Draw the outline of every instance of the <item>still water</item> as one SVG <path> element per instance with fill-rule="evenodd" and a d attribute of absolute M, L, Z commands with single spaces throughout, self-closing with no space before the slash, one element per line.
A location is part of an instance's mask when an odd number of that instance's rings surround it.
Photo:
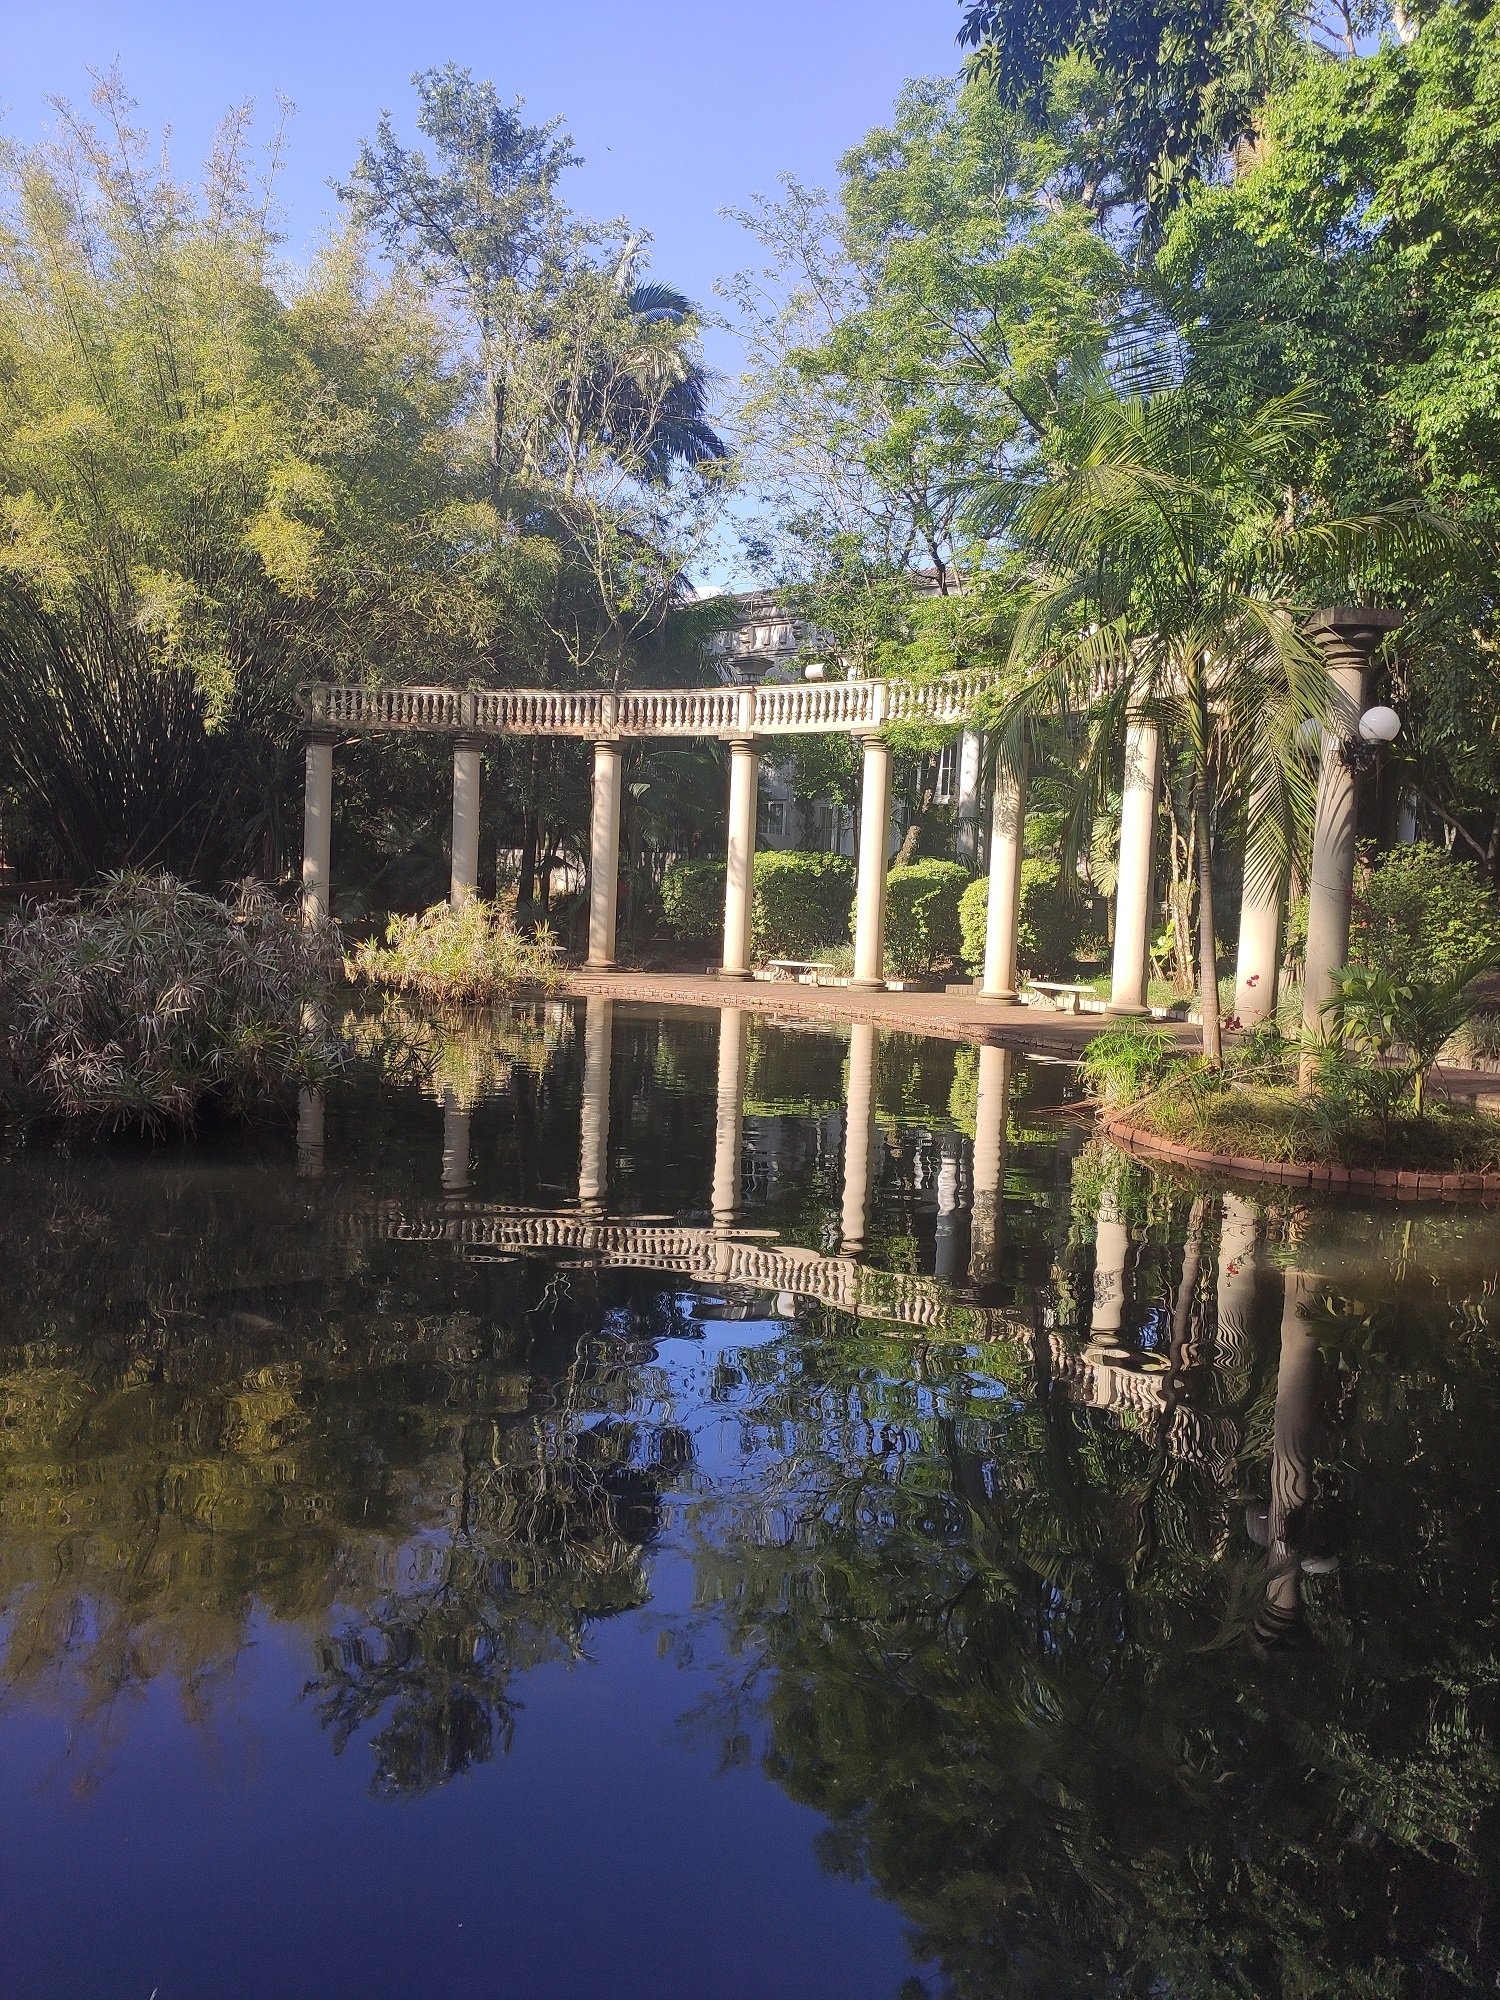
<path fill-rule="evenodd" d="M 881 1034 L 595 1002 L 523 1012 L 447 1040 L 372 1036 L 369 1065 L 289 1125 L 178 1149 L 14 1150 L 0 1163 L 0 1985 L 6 2000 L 267 2000 L 267 1996 L 894 2000 L 930 1996 L 1491 1994 L 1498 1983 L 1499 1219 L 1478 1210 L 1322 1208 L 1160 1177 L 1090 1140 L 1061 1066 Z"/>

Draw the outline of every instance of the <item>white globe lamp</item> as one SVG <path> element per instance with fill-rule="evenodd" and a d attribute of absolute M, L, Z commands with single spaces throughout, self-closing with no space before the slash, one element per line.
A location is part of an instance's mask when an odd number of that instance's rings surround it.
<path fill-rule="evenodd" d="M 1401 719 L 1393 708 L 1383 705 L 1375 705 L 1365 711 L 1359 718 L 1358 733 L 1364 742 L 1374 745 L 1392 743 L 1401 731 Z"/>

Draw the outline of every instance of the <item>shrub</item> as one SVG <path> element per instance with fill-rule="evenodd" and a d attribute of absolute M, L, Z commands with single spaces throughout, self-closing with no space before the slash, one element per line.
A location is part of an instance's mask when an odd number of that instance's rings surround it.
<path fill-rule="evenodd" d="M 1161 1088 L 1169 1080 L 1187 1074 L 1189 1061 L 1176 1050 L 1172 1037 L 1163 1029 L 1127 1023 L 1100 1033 L 1087 1044 L 1078 1066 L 1091 1092 L 1112 1109 L 1128 1105 Z"/>
<path fill-rule="evenodd" d="M 1452 859 L 1434 844 L 1419 843 L 1394 849 L 1380 858 L 1357 885 L 1350 951 L 1351 963 L 1399 982 L 1415 972 L 1444 981 L 1494 952 L 1500 944 L 1500 905 L 1469 863 Z"/>
<path fill-rule="evenodd" d="M 694 859 L 673 863 L 663 874 L 660 895 L 663 920 L 676 936 L 687 941 L 706 941 L 718 935 L 723 927 L 727 863 L 721 859 Z"/>
<path fill-rule="evenodd" d="M 970 871 L 958 862 L 925 859 L 891 870 L 887 879 L 885 954 L 888 966 L 897 976 L 910 977 L 929 974 L 936 965 L 959 958 L 962 948 L 960 901 L 970 882 Z"/>
<path fill-rule="evenodd" d="M 756 956 L 810 956 L 848 936 L 855 883 L 854 863 L 841 855 L 768 850 L 755 855 L 752 921 L 752 949 Z"/>
<path fill-rule="evenodd" d="M 1037 973 L 1054 973 L 1068 968 L 1078 956 L 1087 956 L 1085 932 L 1095 916 L 1091 898 L 1083 904 L 1064 895 L 1060 864 L 1055 858 L 1039 855 L 1024 857 L 1021 868 L 1017 952 L 1019 967 Z M 976 974 L 982 970 L 987 928 L 987 878 L 972 880 L 960 900 L 961 953 L 965 964 Z"/>
<path fill-rule="evenodd" d="M 148 1130 L 190 1125 L 207 1099 L 241 1112 L 289 1081 L 320 1082 L 337 1063 L 337 1052 L 306 1011 L 325 998 L 337 966 L 336 933 L 304 930 L 260 885 L 246 885 L 232 904 L 198 893 L 171 876 L 116 875 L 94 892 L 14 918 L 0 935 L 0 1016 L 6 1021 L 13 1080 L 48 1112 L 108 1129 L 132 1126 Z"/>
<path fill-rule="evenodd" d="M 1424 1107 L 1425 1077 L 1445 1043 L 1478 1011 L 1480 1000 L 1473 982 L 1496 966 L 1497 950 L 1493 940 L 1481 956 L 1441 974 L 1409 973 L 1398 979 L 1383 971 L 1347 966 L 1335 974 L 1338 990 L 1322 1011 L 1332 1020 L 1332 1041 L 1366 1059 L 1367 1066 L 1380 1067 L 1382 1082 L 1393 1077 L 1401 1079 L 1396 1101 L 1409 1090 L 1413 1114 L 1420 1116 Z"/>
<path fill-rule="evenodd" d="M 440 903 L 417 915 L 391 917 L 383 944 L 370 941 L 360 944 L 345 964 L 350 976 L 438 1003 L 493 1004 L 507 1000 L 520 989 L 553 988 L 561 981 L 550 934 L 544 927 L 533 938 L 520 933 L 509 910 L 474 898 L 457 908 Z"/>

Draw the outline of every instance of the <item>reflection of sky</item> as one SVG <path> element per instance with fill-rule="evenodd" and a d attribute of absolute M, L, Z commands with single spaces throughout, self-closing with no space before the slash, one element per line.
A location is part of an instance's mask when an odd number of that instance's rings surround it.
<path fill-rule="evenodd" d="M 639 1610 L 590 1624 L 582 1663 L 539 1667 L 513 1684 L 521 1706 L 512 1751 L 415 1800 L 371 1797 L 369 1743 L 357 1736 L 339 1757 L 306 1698 L 311 1634 L 260 1616 L 229 1676 L 208 1693 L 206 1722 L 190 1722 L 180 1690 L 164 1679 L 123 1697 L 117 1743 L 101 1782 L 80 1800 L 66 1726 L 26 1708 L 0 1709 L 0 1793 L 25 1805 L 0 1831 L 0 1927 L 16 1995 L 213 1995 L 215 2000 L 263 2000 L 270 1993 L 381 1996 L 480 1993 L 536 2000 L 571 2000 L 585 1992 L 668 2000 L 892 1994 L 908 1968 L 899 1914 L 868 1890 L 824 1873 L 811 1851 L 820 1822 L 749 1765 L 721 1771 L 714 1733 L 688 1729 L 687 1712 L 712 1703 L 722 1660 L 714 1629 L 695 1623 L 690 1647 L 673 1646 L 672 1632 L 693 1615 L 692 1514 L 706 1490 L 733 1488 L 744 1468 L 740 1417 L 722 1395 L 738 1354 L 778 1339 L 784 1322 L 704 1319 L 685 1337 L 664 1338 L 643 1370 L 631 1413 L 650 1430 L 668 1421 L 692 1433 L 696 1463 L 664 1497 L 661 1539 L 647 1555 L 651 1600 Z M 409 1586 L 437 1555 L 433 1537 L 403 1543 L 398 1586 Z"/>

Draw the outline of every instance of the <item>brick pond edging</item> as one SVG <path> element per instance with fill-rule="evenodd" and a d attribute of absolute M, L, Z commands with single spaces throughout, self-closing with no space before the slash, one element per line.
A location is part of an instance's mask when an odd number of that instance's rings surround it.
<path fill-rule="evenodd" d="M 1126 1151 L 1157 1157 L 1193 1169 L 1311 1189 L 1344 1189 L 1398 1198 L 1484 1200 L 1500 1200 L 1500 1172 L 1441 1172 L 1386 1168 L 1350 1168 L 1340 1164 L 1268 1161 L 1251 1157 L 1206 1152 L 1160 1137 L 1119 1116 L 1101 1120 L 1101 1130 Z"/>

